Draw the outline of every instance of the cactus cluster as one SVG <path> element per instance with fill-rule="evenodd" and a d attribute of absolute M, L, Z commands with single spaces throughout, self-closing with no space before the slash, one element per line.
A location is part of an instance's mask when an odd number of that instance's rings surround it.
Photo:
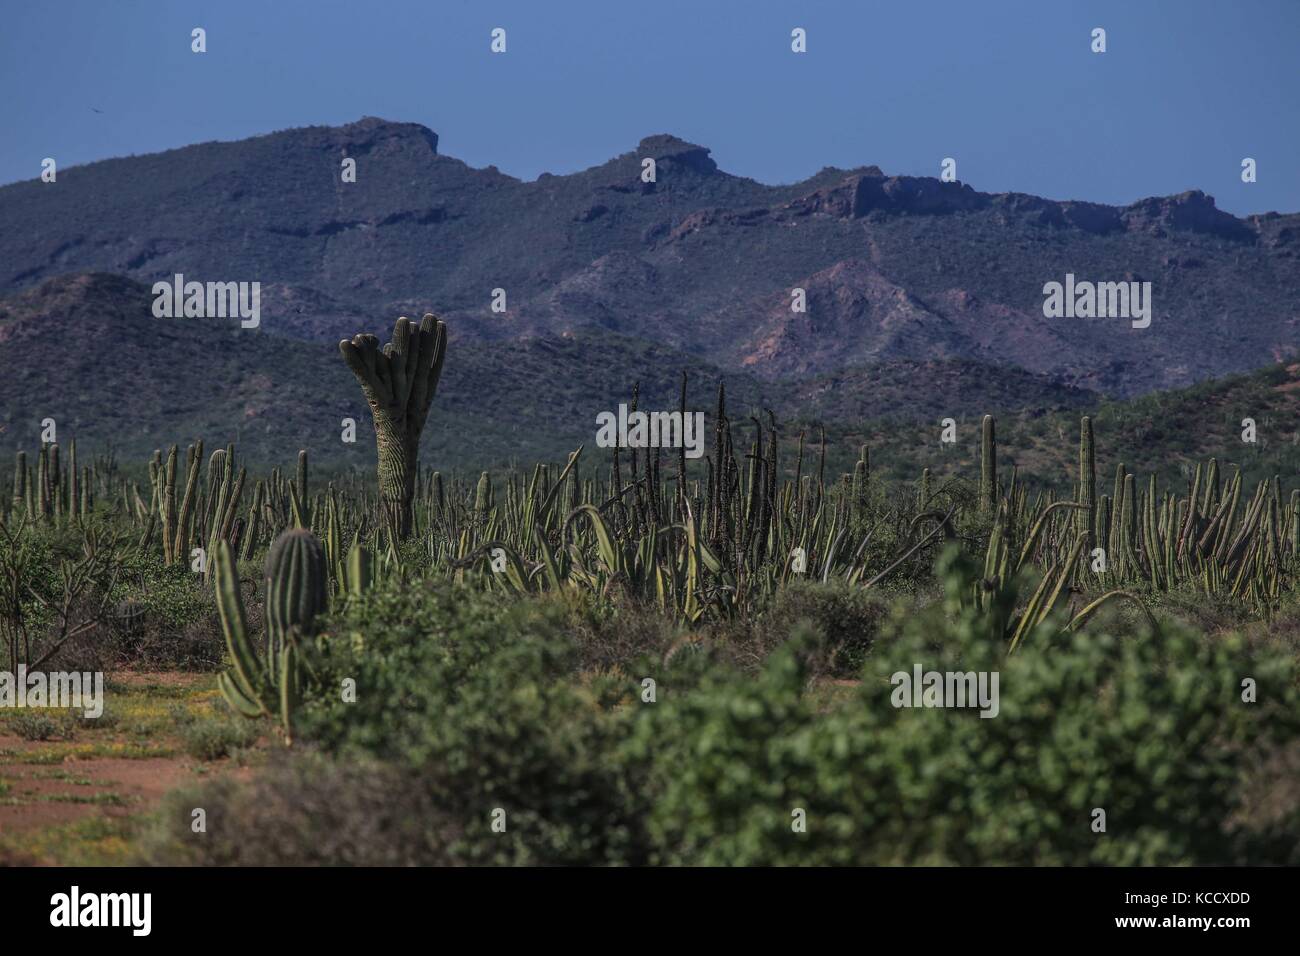
<path fill-rule="evenodd" d="M 11 510 L 17 514 L 24 514 L 31 520 L 61 524 L 67 522 L 82 522 L 92 514 L 95 500 L 96 477 L 101 485 L 107 482 L 107 476 L 93 472 L 90 466 L 78 467 L 75 439 L 70 442 L 66 464 L 61 461 L 59 444 L 43 443 L 39 449 L 35 471 L 29 465 L 26 452 L 19 449 L 15 457 Z"/>

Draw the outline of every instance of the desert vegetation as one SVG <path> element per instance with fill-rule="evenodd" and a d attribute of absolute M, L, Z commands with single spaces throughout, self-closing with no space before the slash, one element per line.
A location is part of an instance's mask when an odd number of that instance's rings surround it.
<path fill-rule="evenodd" d="M 1005 864 L 1300 863 L 1297 805 L 1300 493 L 1277 477 L 1253 480 L 1213 456 L 1192 466 L 1185 485 L 1161 479 L 1168 462 L 1124 462 L 1103 473 L 1091 416 L 1069 438 L 1073 489 L 1007 466 L 994 417 L 982 419 L 977 470 L 923 469 L 910 481 L 880 476 L 889 446 L 860 446 L 839 472 L 822 434 L 785 435 L 772 414 L 733 413 L 722 385 L 710 412 L 711 446 L 698 463 L 673 450 L 618 447 L 602 458 L 579 446 L 562 461 L 466 476 L 419 465 L 419 441 L 446 355 L 446 327 L 429 315 L 419 325 L 400 319 L 388 347 L 363 334 L 340 346 L 376 418 L 377 482 L 346 474 L 312 478 L 307 450 L 262 473 L 232 445 L 206 454 L 203 441 L 156 451 L 138 470 L 51 443 L 13 459 L 13 492 L 0 506 L 0 634 L 9 668 L 181 673 L 191 688 L 143 720 L 132 684 L 111 681 L 104 725 L 41 709 L 3 715 L 0 732 L 23 743 L 0 751 L 0 806 L 24 802 L 23 774 L 101 733 L 153 760 L 177 752 L 200 767 L 163 801 L 117 820 L 122 860 L 213 864 Z M 1001 703 L 995 720 L 963 709 L 903 709 L 891 702 L 891 676 L 915 668 L 1000 673 Z M 7 836 L 0 854 L 24 849 Z"/>

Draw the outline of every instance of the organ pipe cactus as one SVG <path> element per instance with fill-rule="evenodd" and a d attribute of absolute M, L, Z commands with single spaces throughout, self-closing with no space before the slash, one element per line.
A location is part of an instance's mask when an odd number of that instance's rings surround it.
<path fill-rule="evenodd" d="M 196 502 L 202 452 L 202 442 L 198 441 L 190 449 L 189 470 L 184 494 L 176 519 L 176 540 L 173 546 L 174 554 L 177 559 L 182 557 L 189 541 Z"/>
<path fill-rule="evenodd" d="M 164 561 L 168 566 L 184 555 L 178 553 L 178 546 L 176 529 L 178 520 L 176 494 L 177 445 L 171 445 L 165 469 L 161 477 L 161 495 L 159 500 L 163 530 Z"/>
<path fill-rule="evenodd" d="M 390 529 L 403 538 L 410 533 L 420 437 L 441 375 L 446 348 L 446 324 L 431 314 L 426 314 L 418 326 L 403 316 L 396 321 L 391 342 L 380 349 L 376 335 L 362 334 L 340 342 L 340 352 L 358 381 L 371 410 L 376 435 L 380 510 Z"/>
<path fill-rule="evenodd" d="M 980 509 L 982 513 L 992 516 L 996 508 L 997 498 L 997 476 L 995 422 L 992 415 L 985 415 L 982 422 L 980 501 Z"/>
<path fill-rule="evenodd" d="M 223 540 L 217 542 L 213 556 L 214 578 L 219 616 L 232 667 L 217 678 L 223 697 L 237 713 L 250 717 L 277 714 L 287 742 L 292 742 L 294 712 L 299 701 L 305 643 L 313 634 L 315 618 L 327 607 L 327 574 L 324 550 L 319 541 L 309 531 L 294 529 L 282 533 L 272 546 L 266 564 L 266 616 L 267 637 L 265 651 L 260 659 L 249 636 L 233 549 Z"/>
<path fill-rule="evenodd" d="M 1292 490 L 1290 500 L 1290 544 L 1293 561 L 1300 555 L 1300 490 Z"/>
<path fill-rule="evenodd" d="M 74 438 L 69 444 L 68 466 L 67 511 L 79 519 L 83 516 L 79 506 L 79 478 L 77 468 L 76 442 Z"/>
<path fill-rule="evenodd" d="M 27 485 L 27 475 L 28 469 L 25 451 L 19 451 L 16 456 L 13 493 L 13 506 L 16 514 L 24 506 L 28 496 Z"/>
<path fill-rule="evenodd" d="M 300 450 L 298 454 L 297 473 L 295 482 L 289 485 L 291 510 L 295 524 L 302 528 L 310 528 L 312 512 L 308 498 L 308 455 L 306 450 Z"/>
<path fill-rule="evenodd" d="M 1077 517 L 1076 533 L 1088 532 L 1094 541 L 1100 533 L 1097 517 L 1096 461 L 1091 417 L 1083 416 L 1080 423 L 1079 476 L 1078 501 L 1085 509 L 1079 511 Z"/>

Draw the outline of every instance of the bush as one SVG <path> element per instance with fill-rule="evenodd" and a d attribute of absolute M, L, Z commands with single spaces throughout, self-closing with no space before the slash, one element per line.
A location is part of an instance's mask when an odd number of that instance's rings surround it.
<path fill-rule="evenodd" d="M 888 612 L 887 603 L 861 588 L 841 581 L 828 583 L 797 581 L 779 591 L 761 616 L 755 628 L 755 653 L 759 662 L 790 637 L 801 624 L 812 625 L 823 637 L 817 658 L 811 662 L 812 676 L 846 678 L 859 676 L 877 633 Z"/>
<path fill-rule="evenodd" d="M 417 776 L 373 761 L 333 761 L 313 753 L 281 754 L 246 784 L 224 776 L 196 788 L 170 794 L 140 844 L 144 861 L 158 865 L 298 866 L 313 865 L 366 866 L 446 865 L 455 861 L 445 848 L 458 840 L 456 825 L 438 808 Z M 193 809 L 202 807 L 206 816 L 206 833 L 193 833 Z"/>
<path fill-rule="evenodd" d="M 666 698 L 637 723 L 623 755 L 631 766 L 644 766 L 639 787 L 660 862 L 715 865 L 766 864 L 1162 865 L 1285 862 L 1300 853 L 1295 814 L 1275 809 L 1284 787 L 1265 779 L 1252 791 L 1243 786 L 1259 756 L 1300 741 L 1300 707 L 1292 661 L 1284 655 L 1255 654 L 1237 637 L 1210 641 L 1177 624 L 1124 640 L 1103 632 L 1059 634 L 1060 621 L 1047 622 L 1009 659 L 988 618 L 959 603 L 973 581 L 958 566 L 947 566 L 948 600 L 923 612 L 901 607 L 876 644 L 859 689 L 827 713 L 816 712 L 800 693 L 807 676 L 796 642 L 774 655 L 758 679 L 717 675 L 693 694 Z M 917 665 L 926 670 L 997 671 L 1000 675 L 1000 712 L 989 720 L 972 710 L 894 708 L 890 675 Z M 1241 679 L 1257 680 L 1260 703 L 1242 703 Z M 1106 832 L 1092 832 L 1094 807 L 1106 812 Z M 807 832 L 793 832 L 792 812 L 806 811 Z"/>
<path fill-rule="evenodd" d="M 120 716 L 116 709 L 111 707 L 104 703 L 102 711 L 98 717 L 87 717 L 83 709 L 75 709 L 70 712 L 70 717 L 76 727 L 87 730 L 112 730 L 118 727 L 121 722 Z"/>
<path fill-rule="evenodd" d="M 60 711 L 38 710 L 22 710 L 17 713 L 7 722 L 7 726 L 16 734 L 25 740 L 32 741 L 67 740 L 73 736 L 74 720 L 71 713 Z"/>
<path fill-rule="evenodd" d="M 178 729 L 186 753 L 197 759 L 208 761 L 216 760 L 229 756 L 236 751 L 251 747 L 259 738 L 259 728 L 257 722 L 232 714 L 215 712 L 201 715 L 186 714 L 184 718 L 178 721 Z"/>
<path fill-rule="evenodd" d="M 106 647 L 112 652 L 116 664 L 149 670 L 213 670 L 223 661 L 224 643 L 213 607 L 210 589 L 204 587 L 200 577 L 190 570 L 188 561 L 166 568 L 156 556 L 134 558 L 126 567 L 131 584 L 121 588 L 121 597 L 112 607 L 106 634 Z M 253 615 L 259 606 L 253 604 Z"/>
<path fill-rule="evenodd" d="M 328 625 L 327 651 L 319 663 L 325 690 L 305 707 L 299 726 L 301 735 L 339 756 L 365 755 L 391 761 L 421 776 L 433 800 L 458 822 L 463 836 L 450 851 L 456 859 L 476 863 L 590 863 L 635 861 L 644 853 L 637 820 L 629 818 L 618 766 L 605 757 L 612 749 L 615 717 L 601 705 L 597 693 L 570 680 L 577 655 L 565 634 L 566 608 L 554 600 L 504 602 L 498 597 L 439 582 L 371 591 Z M 349 678 L 355 681 L 356 702 L 347 704 L 337 689 Z M 499 808 L 506 812 L 506 833 L 492 832 L 493 813 Z M 627 697 L 637 689 L 629 682 Z"/>
<path fill-rule="evenodd" d="M 686 633 L 681 625 L 655 605 L 633 600 L 621 595 L 599 598 L 586 592 L 568 591 L 556 595 L 555 600 L 563 603 L 567 611 L 566 632 L 571 636 L 577 651 L 576 667 L 580 672 L 633 674 L 645 671 L 650 661 L 660 660 Z"/>

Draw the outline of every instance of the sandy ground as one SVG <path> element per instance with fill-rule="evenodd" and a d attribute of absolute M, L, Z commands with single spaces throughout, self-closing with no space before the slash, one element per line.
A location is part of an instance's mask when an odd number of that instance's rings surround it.
<path fill-rule="evenodd" d="M 177 734 L 169 729 L 144 739 L 129 733 L 129 716 L 123 727 L 75 731 L 72 740 L 28 741 L 0 726 L 0 865 L 52 863 L 50 846 L 71 848 L 73 837 L 61 838 L 62 828 L 99 818 L 110 820 L 138 817 L 157 809 L 167 791 L 225 772 L 247 777 L 248 771 L 235 768 L 230 760 L 204 762 L 187 755 Z M 162 688 L 171 693 L 157 695 L 159 710 L 180 700 L 203 701 L 211 696 L 212 675 L 173 673 L 113 674 L 115 682 L 140 688 L 143 696 L 132 700 L 152 705 L 149 688 Z"/>

